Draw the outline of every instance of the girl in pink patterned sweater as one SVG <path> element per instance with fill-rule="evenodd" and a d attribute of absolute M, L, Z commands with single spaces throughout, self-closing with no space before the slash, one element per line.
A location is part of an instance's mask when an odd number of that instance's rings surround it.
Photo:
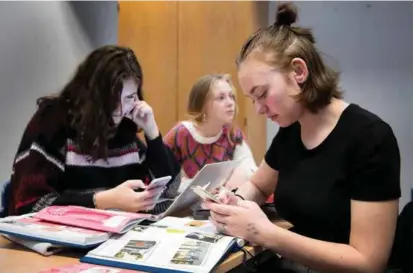
<path fill-rule="evenodd" d="M 235 171 L 232 177 L 226 185 L 231 189 L 237 188 L 239 184 L 247 180 L 257 167 L 249 147 L 245 140 L 243 133 L 240 129 L 232 125 L 236 112 L 235 88 L 228 74 L 214 74 L 201 77 L 193 86 L 189 96 L 187 111 L 192 118 L 187 121 L 181 121 L 165 135 L 164 141 L 173 151 L 182 168 L 182 180 L 180 188 L 182 191 L 203 166 L 210 163 L 232 160 L 242 160 L 240 167 Z"/>

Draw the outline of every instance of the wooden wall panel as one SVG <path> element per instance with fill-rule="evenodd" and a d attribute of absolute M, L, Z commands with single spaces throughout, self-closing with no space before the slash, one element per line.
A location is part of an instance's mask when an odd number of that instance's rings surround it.
<path fill-rule="evenodd" d="M 244 97 L 238 84 L 235 60 L 244 40 L 260 27 L 266 26 L 268 18 L 268 2 L 259 1 L 221 2 L 216 1 L 206 2 L 171 1 L 157 2 L 135 2 L 121 1 L 119 5 L 119 33 L 118 40 L 119 44 L 129 46 L 134 50 L 143 66 L 144 76 L 144 98 L 153 106 L 160 129 L 164 135 L 178 120 L 186 119 L 186 108 L 188 96 L 191 87 L 198 78 L 205 74 L 212 73 L 230 73 L 237 89 L 238 103 L 239 110 L 236 123 L 245 133 L 256 160 L 259 164 L 264 155 L 266 147 L 266 122 L 264 117 L 257 115 L 251 102 Z"/>
<path fill-rule="evenodd" d="M 230 73 L 235 84 L 237 84 L 235 64 L 235 58 L 242 42 L 248 33 L 244 28 L 248 20 L 242 21 L 243 14 L 249 13 L 249 2 L 189 2 L 183 1 L 178 4 L 179 25 L 178 23 L 178 47 L 179 65 L 180 69 L 178 75 L 178 99 L 179 107 L 178 114 L 179 118 L 184 118 L 187 102 L 188 94 L 195 81 L 204 74 L 217 73 Z M 237 124 L 242 127 L 244 116 L 244 107 L 243 103 L 238 103 L 239 114 L 237 118 Z M 238 87 L 238 99 L 242 97 Z"/>
<path fill-rule="evenodd" d="M 136 54 L 143 68 L 144 82 L 144 98 L 153 108 L 157 122 L 161 132 L 165 135 L 169 129 L 171 129 L 177 121 L 177 67 L 178 63 L 177 54 L 177 41 L 178 37 L 177 30 L 177 8 L 178 6 L 176 1 L 154 2 L 137 2 L 121 1 L 119 4 L 119 20 L 118 43 L 132 48 Z"/>
<path fill-rule="evenodd" d="M 183 1 L 178 3 L 178 61 L 179 65 L 178 80 L 178 116 L 181 120 L 186 117 L 186 109 L 188 94 L 195 80 L 206 73 L 230 73 L 237 89 L 238 105 L 238 114 L 236 123 L 245 132 L 257 163 L 260 162 L 264 155 L 266 142 L 266 129 L 265 118 L 257 116 L 248 104 L 239 87 L 235 59 L 245 39 L 261 26 L 267 25 L 268 3 L 252 1 L 212 2 L 189 2 Z"/>
<path fill-rule="evenodd" d="M 255 107 L 250 99 L 245 98 L 244 101 L 245 105 L 246 129 L 246 135 L 254 157 L 258 165 L 264 157 L 266 150 L 266 137 L 267 135 L 266 118 L 264 115 L 260 115 L 256 113 Z M 254 32 L 260 28 L 268 25 L 268 19 L 269 1 L 256 1 L 252 6 L 252 23 L 250 27 L 250 34 Z M 246 26 L 247 29 L 249 26 Z"/>

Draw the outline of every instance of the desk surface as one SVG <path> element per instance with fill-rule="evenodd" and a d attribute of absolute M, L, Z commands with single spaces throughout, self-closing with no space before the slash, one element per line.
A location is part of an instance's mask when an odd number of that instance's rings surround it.
<path fill-rule="evenodd" d="M 0 235 L 0 272 L 27 273 L 35 273 L 45 269 L 78 263 L 80 257 L 85 254 L 81 252 L 64 252 L 47 257 L 41 255 L 9 241 Z M 232 254 L 216 268 L 215 273 L 222 273 L 227 272 L 241 264 L 243 259 L 243 252 L 240 251 Z M 256 255 L 264 250 L 259 247 L 251 247 L 249 246 L 245 248 L 254 255 Z M 292 227 L 288 222 L 282 221 L 275 221 L 275 224 L 284 228 Z"/>

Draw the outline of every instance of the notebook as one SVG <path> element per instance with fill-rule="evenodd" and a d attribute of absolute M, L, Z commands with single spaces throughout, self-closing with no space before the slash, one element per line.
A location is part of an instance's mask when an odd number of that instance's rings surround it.
<path fill-rule="evenodd" d="M 0 219 L 0 233 L 12 236 L 11 237 L 5 236 L 9 239 L 34 250 L 44 255 L 48 255 L 47 247 L 59 246 L 60 247 L 65 247 L 87 248 L 96 246 L 107 240 L 111 237 L 111 233 L 93 230 L 77 227 L 49 222 L 44 221 L 38 218 L 34 217 L 35 213 L 19 216 L 11 216 Z M 49 243 L 42 245 L 37 245 L 38 242 Z M 46 252 L 44 254 L 40 252 Z"/>
<path fill-rule="evenodd" d="M 94 209 L 77 206 L 51 206 L 45 208 L 32 216 L 45 221 L 67 225 L 80 227 L 95 230 L 114 233 L 124 233 L 138 223 L 150 217 L 152 215 L 139 213 L 131 213 L 118 211 Z"/>
<path fill-rule="evenodd" d="M 3 237 L 13 242 L 21 245 L 40 254 L 44 256 L 50 256 L 66 249 L 68 248 L 62 245 L 55 244 L 48 242 L 37 241 L 35 240 L 24 239 L 20 237 L 4 234 L 3 233 Z"/>

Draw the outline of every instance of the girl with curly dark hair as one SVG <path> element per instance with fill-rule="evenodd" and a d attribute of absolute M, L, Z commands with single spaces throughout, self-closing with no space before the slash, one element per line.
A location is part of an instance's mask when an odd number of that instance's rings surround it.
<path fill-rule="evenodd" d="M 11 179 L 9 201 L 7 208 L 9 216 L 37 211 L 49 205 L 75 205 L 105 209 L 109 208 L 135 212 L 152 209 L 154 213 L 161 212 L 166 206 L 162 203 L 155 206 L 153 197 L 158 194 L 159 190 L 135 192 L 136 188 L 145 188 L 145 184 L 152 178 L 166 176 L 172 177 L 164 193 L 165 197 L 174 198 L 179 181 L 179 166 L 169 148 L 164 145 L 151 107 L 143 100 L 142 89 L 143 77 L 140 65 L 133 51 L 129 48 L 116 46 L 104 46 L 93 51 L 79 66 L 74 76 L 58 95 L 43 97 L 38 100 L 38 109 L 30 121 L 24 133 L 14 161 Z M 139 129 L 145 133 L 146 145 L 136 136 Z"/>

